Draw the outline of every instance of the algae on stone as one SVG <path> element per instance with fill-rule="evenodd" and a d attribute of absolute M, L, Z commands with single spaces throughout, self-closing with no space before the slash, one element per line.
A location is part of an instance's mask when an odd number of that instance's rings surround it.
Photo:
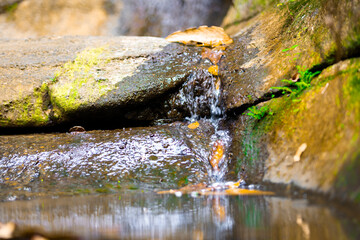
<path fill-rule="evenodd" d="M 106 55 L 106 47 L 97 47 L 99 48 L 86 49 L 78 54 L 74 61 L 67 62 L 57 73 L 56 71 L 54 78 L 52 79 L 54 83 L 51 87 L 51 99 L 54 105 L 62 111 L 69 112 L 75 111 L 84 101 L 93 102 L 100 97 L 104 95 L 107 91 L 111 90 L 112 83 L 105 78 L 102 78 L 102 68 L 106 66 L 109 61 L 104 55 Z"/>
<path fill-rule="evenodd" d="M 51 111 L 49 108 L 49 102 L 46 97 L 48 90 L 48 86 L 44 82 L 40 88 L 36 88 L 32 94 L 26 96 L 22 96 L 21 92 L 19 98 L 6 104 L 3 104 L 5 109 L 0 114 L 0 127 L 30 127 L 44 126 L 50 123 L 51 119 L 50 115 Z"/>

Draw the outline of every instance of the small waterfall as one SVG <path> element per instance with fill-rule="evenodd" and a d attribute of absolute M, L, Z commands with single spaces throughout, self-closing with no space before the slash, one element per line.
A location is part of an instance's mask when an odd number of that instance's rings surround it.
<path fill-rule="evenodd" d="M 227 150 L 229 147 L 231 140 L 229 131 L 220 127 L 222 121 L 224 117 L 224 108 L 222 102 L 221 80 L 218 76 L 214 76 L 206 70 L 196 70 L 188 76 L 187 80 L 181 89 L 178 96 L 178 103 L 188 110 L 190 116 L 185 119 L 190 122 L 194 122 L 201 119 L 203 121 L 209 121 L 214 126 L 215 132 L 211 137 L 211 141 L 213 148 L 211 152 L 202 157 L 204 161 L 208 163 L 208 171 L 211 181 L 222 181 L 228 169 L 228 155 Z M 213 159 L 215 163 L 213 167 L 211 163 Z"/>

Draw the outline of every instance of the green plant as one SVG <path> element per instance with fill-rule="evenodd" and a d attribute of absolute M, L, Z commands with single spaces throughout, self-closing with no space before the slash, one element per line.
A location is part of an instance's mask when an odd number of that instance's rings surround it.
<path fill-rule="evenodd" d="M 297 44 L 295 45 L 294 45 L 289 48 L 283 49 L 282 52 L 287 52 L 294 49 L 300 45 Z"/>
<path fill-rule="evenodd" d="M 294 80 L 283 79 L 282 82 L 286 83 L 287 85 L 288 86 L 277 87 L 273 87 L 270 89 L 274 89 L 281 90 L 283 94 L 290 93 L 291 96 L 298 96 L 302 91 L 311 86 L 311 82 L 314 77 L 318 75 L 322 71 L 311 72 L 313 71 L 307 70 L 309 69 L 304 70 L 304 67 L 297 66 L 298 71 L 299 75 L 299 78 Z"/>
<path fill-rule="evenodd" d="M 266 114 L 272 115 L 273 113 L 270 111 L 268 106 L 256 107 L 258 106 L 253 106 L 248 108 L 248 112 L 242 113 L 259 120 L 263 118 Z"/>

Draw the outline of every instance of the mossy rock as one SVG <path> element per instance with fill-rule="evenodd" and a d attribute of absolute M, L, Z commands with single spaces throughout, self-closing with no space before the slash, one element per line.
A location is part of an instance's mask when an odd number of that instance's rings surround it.
<path fill-rule="evenodd" d="M 225 96 L 225 105 L 228 111 L 256 102 L 273 92 L 271 87 L 284 85 L 282 79 L 290 79 L 296 75 L 299 67 L 316 71 L 324 68 L 341 60 L 359 55 L 360 43 L 360 22 L 359 3 L 348 0 L 334 1 L 325 1 L 301 0 L 299 1 L 288 1 L 281 3 L 268 1 L 264 11 L 249 20 L 233 26 L 227 31 L 233 34 L 234 44 L 227 48 L 227 57 L 221 62 L 220 71 L 223 77 Z"/>
<path fill-rule="evenodd" d="M 120 127 L 123 121 L 133 121 L 140 117 L 153 120 L 158 117 L 157 112 L 164 102 L 165 96 L 179 87 L 185 81 L 187 76 L 198 64 L 200 48 L 191 48 L 178 44 L 170 43 L 164 39 L 147 37 L 66 37 L 54 39 L 39 39 L 8 41 L 4 40 L 0 41 L 0 52 L 4 56 L 0 61 L 0 80 L 2 87 L 0 91 L 0 128 L 47 127 L 68 124 L 85 124 L 89 122 L 99 125 L 107 121 L 118 122 Z"/>
<path fill-rule="evenodd" d="M 260 175 L 263 181 L 268 181 L 273 183 L 292 184 L 303 188 L 330 194 L 346 200 L 359 201 L 359 190 L 360 180 L 358 176 L 360 160 L 358 147 L 360 143 L 359 133 L 360 129 L 360 59 L 356 58 L 341 62 L 326 69 L 312 82 L 312 86 L 297 97 L 286 95 L 280 98 L 273 99 L 266 104 L 273 113 L 259 120 L 254 120 L 247 117 L 241 116 L 245 122 L 242 129 L 235 125 L 234 135 L 238 143 L 244 147 L 240 150 L 235 148 L 239 167 L 244 166 L 249 169 L 249 179 L 259 180 Z M 296 160 L 295 155 L 302 143 L 308 145 L 300 156 L 300 160 Z"/>

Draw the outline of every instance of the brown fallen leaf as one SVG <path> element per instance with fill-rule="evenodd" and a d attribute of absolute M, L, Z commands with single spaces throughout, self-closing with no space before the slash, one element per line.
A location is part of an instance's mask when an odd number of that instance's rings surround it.
<path fill-rule="evenodd" d="M 217 47 L 218 48 L 209 49 L 211 48 L 203 48 L 202 51 L 202 59 L 206 59 L 207 58 L 214 64 L 218 64 L 221 58 L 224 54 L 224 51 L 221 49 Z"/>
<path fill-rule="evenodd" d="M 229 185 L 228 186 L 229 189 L 234 189 L 239 187 L 242 180 L 241 178 L 240 180 L 239 180 L 236 182 Z"/>
<path fill-rule="evenodd" d="M 225 194 L 226 193 L 229 195 L 274 195 L 274 192 L 266 191 L 255 190 L 243 189 L 238 188 L 236 189 L 229 189 L 225 190 Z"/>
<path fill-rule="evenodd" d="M 187 29 L 183 31 L 178 31 L 173 33 L 166 37 L 166 40 L 173 42 L 178 42 L 182 43 L 186 45 L 199 45 L 204 46 L 215 47 L 221 45 L 227 45 L 232 43 L 233 41 L 225 32 L 223 28 L 215 26 L 207 27 L 209 26 L 199 26 L 201 27 Z"/>
<path fill-rule="evenodd" d="M 220 140 L 219 140 L 215 142 L 213 146 L 211 157 L 209 161 L 214 170 L 217 171 L 219 170 L 218 165 L 223 156 L 224 152 L 224 145 L 222 141 Z"/>
<path fill-rule="evenodd" d="M 212 75 L 217 76 L 218 76 L 219 72 L 219 68 L 218 65 L 213 65 L 209 67 L 208 70 Z"/>
<path fill-rule="evenodd" d="M 199 127 L 199 123 L 197 120 L 196 122 L 189 124 L 188 127 L 190 129 L 195 129 Z"/>

